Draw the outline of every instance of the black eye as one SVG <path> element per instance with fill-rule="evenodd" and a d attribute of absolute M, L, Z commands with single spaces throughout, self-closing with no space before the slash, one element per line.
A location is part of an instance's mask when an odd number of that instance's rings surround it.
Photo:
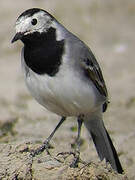
<path fill-rule="evenodd" d="M 35 19 L 32 19 L 31 23 L 32 25 L 36 25 L 37 23 L 37 19 L 33 18 Z"/>

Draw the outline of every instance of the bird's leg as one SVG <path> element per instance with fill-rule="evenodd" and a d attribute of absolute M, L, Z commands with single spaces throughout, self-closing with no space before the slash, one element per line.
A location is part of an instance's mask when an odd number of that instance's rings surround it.
<path fill-rule="evenodd" d="M 70 166 L 71 167 L 76 168 L 74 167 L 78 167 L 79 160 L 80 158 L 79 159 L 80 155 L 80 141 L 81 129 L 83 121 L 83 120 L 82 116 L 79 116 L 77 122 L 78 120 L 78 134 L 75 142 L 75 146 L 74 159 Z"/>
<path fill-rule="evenodd" d="M 34 156 L 39 154 L 43 152 L 45 149 L 49 155 L 50 154 L 48 150 L 48 149 L 50 145 L 49 144 L 51 140 L 55 133 L 61 125 L 66 119 L 66 117 L 62 117 L 61 119 L 53 131 L 50 135 L 43 143 L 40 147 L 35 150 L 32 150 L 31 154 L 34 158 Z"/>
<path fill-rule="evenodd" d="M 57 154 L 57 156 L 62 155 L 73 155 L 74 157 L 74 158 L 71 164 L 70 163 L 70 167 L 74 168 L 77 167 L 78 167 L 78 163 L 80 162 L 85 163 L 82 161 L 80 161 L 80 141 L 81 129 L 83 121 L 83 117 L 84 116 L 80 115 L 77 120 L 78 122 L 78 133 L 77 137 L 75 141 L 75 151 L 73 152 L 62 152 Z"/>

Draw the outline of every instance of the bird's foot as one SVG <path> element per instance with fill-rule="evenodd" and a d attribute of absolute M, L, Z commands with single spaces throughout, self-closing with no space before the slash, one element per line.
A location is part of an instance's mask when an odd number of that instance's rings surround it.
<path fill-rule="evenodd" d="M 78 163 L 81 163 L 79 162 L 84 163 L 80 158 L 80 152 L 78 151 L 74 151 L 76 152 L 69 151 L 71 152 L 62 152 L 57 154 L 57 156 L 63 155 L 61 156 L 67 156 L 65 157 L 72 155 L 74 156 L 74 158 L 70 165 L 71 168 L 75 168 L 78 167 Z"/>
<path fill-rule="evenodd" d="M 74 158 L 70 165 L 71 168 L 75 168 L 78 167 L 78 163 L 80 162 L 80 152 L 75 152 L 74 154 Z"/>
<path fill-rule="evenodd" d="M 45 149 L 47 153 L 49 155 L 51 155 L 49 151 L 49 148 L 53 147 L 49 144 L 48 140 L 45 140 L 43 144 L 41 146 L 34 150 L 30 150 L 32 151 L 30 152 L 32 157 L 36 157 L 34 156 L 41 154 Z"/>

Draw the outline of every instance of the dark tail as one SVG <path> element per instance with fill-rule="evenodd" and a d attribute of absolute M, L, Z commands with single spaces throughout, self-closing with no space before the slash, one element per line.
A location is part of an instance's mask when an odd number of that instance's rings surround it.
<path fill-rule="evenodd" d="M 92 119 L 84 121 L 84 123 L 89 132 L 90 133 L 96 148 L 98 154 L 101 160 L 105 159 L 107 163 L 108 162 L 109 162 L 114 170 L 121 174 L 123 173 L 123 170 L 120 162 L 116 151 L 111 139 L 107 131 L 104 126 L 102 119 L 99 118 L 99 113 L 97 116 L 97 114 L 94 116 L 92 116 Z"/>

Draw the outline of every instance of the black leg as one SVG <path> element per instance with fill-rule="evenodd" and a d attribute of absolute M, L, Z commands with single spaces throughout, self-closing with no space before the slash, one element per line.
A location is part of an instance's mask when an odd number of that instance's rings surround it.
<path fill-rule="evenodd" d="M 81 129 L 83 121 L 82 117 L 80 116 L 79 115 L 77 122 L 78 120 L 78 133 L 77 138 L 75 144 L 75 148 L 74 159 L 70 166 L 71 167 L 76 168 L 74 167 L 78 167 L 79 158 L 80 154 L 80 141 Z"/>
<path fill-rule="evenodd" d="M 51 140 L 55 133 L 61 125 L 66 119 L 66 117 L 62 117 L 61 119 L 53 131 L 50 135 L 43 143 L 38 149 L 32 151 L 31 154 L 34 158 L 35 155 L 37 155 L 41 153 L 45 150 L 46 150 L 48 154 L 50 154 L 48 150 L 49 146 L 49 144 Z"/>

